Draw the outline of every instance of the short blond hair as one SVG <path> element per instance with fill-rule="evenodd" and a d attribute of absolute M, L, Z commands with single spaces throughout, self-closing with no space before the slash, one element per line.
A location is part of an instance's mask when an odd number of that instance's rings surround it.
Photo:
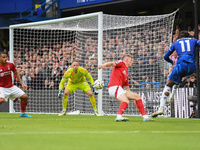
<path fill-rule="evenodd" d="M 123 61 L 124 59 L 124 58 L 128 57 L 132 58 L 133 57 L 129 54 L 123 54 L 122 59 Z"/>

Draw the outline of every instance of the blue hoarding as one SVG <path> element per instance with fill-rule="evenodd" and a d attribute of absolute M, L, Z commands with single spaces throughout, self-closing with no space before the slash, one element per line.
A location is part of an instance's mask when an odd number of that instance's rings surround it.
<path fill-rule="evenodd" d="M 25 10 L 32 7 L 32 0 L 0 0 L 0 4 L 1 8 L 0 10 L 0 14 L 3 13 L 17 13 Z"/>
<path fill-rule="evenodd" d="M 76 7 L 86 6 L 89 5 L 101 3 L 113 1 L 116 1 L 114 0 L 60 0 L 60 9 L 64 9 Z"/>

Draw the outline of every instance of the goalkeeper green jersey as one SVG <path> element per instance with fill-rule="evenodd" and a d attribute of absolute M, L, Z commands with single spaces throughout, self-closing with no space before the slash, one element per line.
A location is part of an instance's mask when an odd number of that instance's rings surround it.
<path fill-rule="evenodd" d="M 68 69 L 64 74 L 64 75 L 59 85 L 59 90 L 62 90 L 65 82 L 66 82 L 69 77 L 69 81 L 67 82 L 70 82 L 74 84 L 81 82 L 87 82 L 86 78 L 85 78 L 86 76 L 89 80 L 92 86 L 94 83 L 94 81 L 92 77 L 88 71 L 84 68 L 80 67 L 78 67 L 78 70 L 76 74 L 73 70 L 73 68 Z"/>

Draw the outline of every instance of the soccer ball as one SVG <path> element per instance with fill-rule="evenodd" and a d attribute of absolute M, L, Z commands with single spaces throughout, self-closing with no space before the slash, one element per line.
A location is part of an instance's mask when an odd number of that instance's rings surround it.
<path fill-rule="evenodd" d="M 94 87 L 97 89 L 102 89 L 104 86 L 104 81 L 103 80 L 99 80 L 97 79 L 94 83 Z"/>

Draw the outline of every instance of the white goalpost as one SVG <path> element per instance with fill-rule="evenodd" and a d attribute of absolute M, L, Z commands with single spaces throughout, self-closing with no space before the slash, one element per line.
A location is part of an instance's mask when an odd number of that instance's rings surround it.
<path fill-rule="evenodd" d="M 26 92 L 29 97 L 29 102 L 27 108 L 27 112 L 36 113 L 59 113 L 62 109 L 62 100 L 57 98 L 58 86 L 64 72 L 73 60 L 78 60 L 81 67 L 86 68 L 91 74 L 94 80 L 101 79 L 105 81 L 105 87 L 101 90 L 99 90 L 99 94 L 95 96 L 99 114 L 112 115 L 117 114 L 119 103 L 114 99 L 109 97 L 107 88 L 109 80 L 109 76 L 112 68 L 108 68 L 105 70 L 98 70 L 98 65 L 108 61 L 112 61 L 121 59 L 122 54 L 127 53 L 131 54 L 134 60 L 133 67 L 128 70 L 130 79 L 129 81 L 131 90 L 140 93 L 148 115 L 154 112 L 159 107 L 159 98 L 166 80 L 165 72 L 169 70 L 169 65 L 163 60 L 162 56 L 168 49 L 172 42 L 172 32 L 174 20 L 176 12 L 170 14 L 150 16 L 123 16 L 103 14 L 102 12 L 88 14 L 51 20 L 13 25 L 9 26 L 10 34 L 10 61 L 14 62 L 24 82 L 29 86 Z M 68 112 L 75 111 L 80 111 L 81 114 L 93 114 L 93 109 L 88 96 L 82 90 L 78 90 L 71 94 L 70 93 L 67 109 Z M 124 113 L 127 115 L 140 115 L 132 102 Z M 20 112 L 19 102 L 14 103 L 10 101 L 9 109 L 11 113 L 16 112 Z M 170 116 L 172 111 L 169 103 L 165 109 L 165 115 Z M 20 85 L 14 78 L 14 83 L 20 87 Z"/>

